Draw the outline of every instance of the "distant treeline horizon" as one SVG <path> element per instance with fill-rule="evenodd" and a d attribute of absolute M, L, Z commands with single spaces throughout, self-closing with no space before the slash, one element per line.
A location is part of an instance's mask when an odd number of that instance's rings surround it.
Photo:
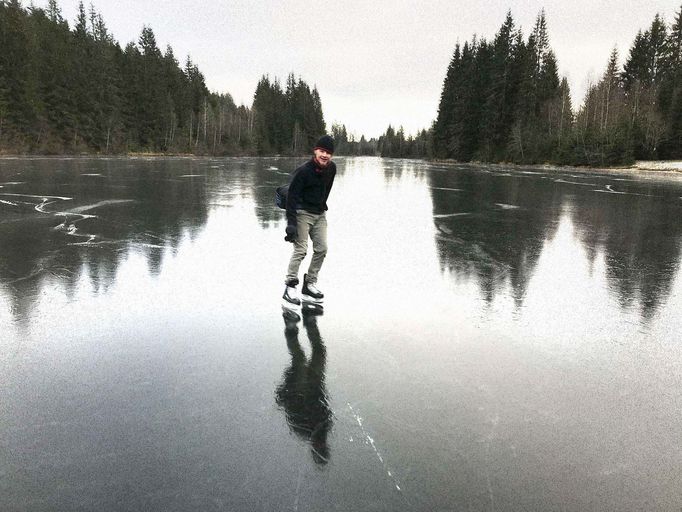
<path fill-rule="evenodd" d="M 682 159 L 682 8 L 669 28 L 657 14 L 648 30 L 639 32 L 621 69 L 614 49 L 601 79 L 588 87 L 583 104 L 574 111 L 566 78 L 559 78 L 557 61 L 551 48 L 544 11 L 538 15 L 534 29 L 527 39 L 515 25 L 511 10 L 492 41 L 476 38 L 456 46 L 443 83 L 437 118 L 429 128 L 407 136 L 403 128 L 390 126 L 378 139 L 355 138 L 343 124 L 326 125 L 319 91 L 291 73 L 284 83 L 265 74 L 258 82 L 251 107 L 235 104 L 230 94 L 208 91 L 203 74 L 188 56 L 181 67 L 169 44 L 162 53 L 151 28 L 145 25 L 137 42 L 120 47 L 92 5 L 87 13 L 81 1 L 73 30 L 63 18 L 56 0 L 49 0 L 47 8 L 22 7 L 20 0 L 0 0 L 0 153 L 39 154 L 117 154 L 137 152 L 233 156 L 252 155 L 299 155 L 308 153 L 316 138 L 328 131 L 335 138 L 338 155 L 374 155 L 403 158 L 433 158 L 466 161 L 592 165 L 623 165 L 638 159 Z"/>

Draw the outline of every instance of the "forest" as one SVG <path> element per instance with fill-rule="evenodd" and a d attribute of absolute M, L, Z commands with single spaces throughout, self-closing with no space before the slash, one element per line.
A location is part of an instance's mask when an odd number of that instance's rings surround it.
<path fill-rule="evenodd" d="M 619 66 L 619 53 L 614 49 L 599 80 L 588 87 L 583 104 L 574 110 L 566 77 L 559 79 L 557 60 L 550 45 L 545 12 L 541 11 L 527 40 L 516 27 L 511 12 L 492 41 L 474 39 L 456 46 L 444 80 L 437 119 L 433 126 L 432 152 L 434 157 L 462 161 L 533 163 L 553 163 L 577 165 L 622 165 L 638 160 L 677 159 L 682 157 L 682 8 L 669 28 L 658 14 L 648 29 L 637 34 L 623 65 Z"/>
<path fill-rule="evenodd" d="M 121 48 L 92 4 L 87 12 L 82 3 L 72 29 L 63 17 L 56 0 L 49 0 L 47 8 L 23 7 L 19 0 L 0 0 L 0 154 L 112 154 L 145 153 L 235 156 L 248 155 L 305 155 L 318 136 L 328 131 L 334 136 L 339 155 L 372 155 L 403 158 L 432 158 L 468 161 L 589 165 L 624 165 L 640 159 L 682 159 L 682 7 L 670 27 L 658 14 L 647 29 L 637 34 L 622 66 L 614 48 L 599 80 L 589 86 L 582 105 L 574 107 L 567 79 L 558 75 L 558 62 L 551 46 L 545 12 L 541 11 L 528 38 L 516 27 L 511 11 L 491 41 L 478 37 L 456 45 L 443 82 L 437 117 L 431 126 L 413 135 L 391 125 L 379 139 L 358 138 L 341 124 L 326 125 L 320 92 L 292 73 L 283 82 L 265 73 L 257 84 L 251 106 L 236 105 L 229 93 L 208 91 L 204 76 L 188 56 L 181 65 L 169 44 L 162 52 L 150 27 L 145 25 L 138 40 Z"/>
<path fill-rule="evenodd" d="M 114 154 L 140 152 L 175 154 L 242 155 L 291 154 L 307 152 L 315 139 L 326 130 L 318 91 L 291 73 L 283 87 L 279 80 L 263 76 L 257 85 L 252 106 L 237 106 L 229 94 L 209 91 L 202 73 L 188 56 L 182 67 L 169 45 L 163 52 L 158 48 L 153 30 L 145 25 L 136 44 L 131 42 L 122 49 L 107 28 L 102 16 L 91 7 L 87 13 L 81 1 L 73 30 L 63 18 L 56 0 L 50 0 L 46 9 L 34 7 L 23 8 L 18 0 L 1 0 L 0 8 L 0 153 L 64 154 L 79 153 Z"/>

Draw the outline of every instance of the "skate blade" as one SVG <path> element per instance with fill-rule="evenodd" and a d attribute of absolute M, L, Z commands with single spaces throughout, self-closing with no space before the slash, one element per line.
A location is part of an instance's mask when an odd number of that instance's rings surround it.
<path fill-rule="evenodd" d="M 323 304 L 324 300 L 324 298 L 320 298 L 320 299 L 307 295 L 303 294 L 301 297 L 302 302 L 305 303 L 319 304 Z"/>
<path fill-rule="evenodd" d="M 296 312 L 299 312 L 301 309 L 301 304 L 294 304 L 284 299 L 281 299 L 281 306 L 283 310 L 286 309 Z"/>

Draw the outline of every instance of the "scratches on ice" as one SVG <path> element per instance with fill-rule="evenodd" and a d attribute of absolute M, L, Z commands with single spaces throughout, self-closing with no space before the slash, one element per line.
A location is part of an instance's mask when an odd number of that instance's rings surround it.
<path fill-rule="evenodd" d="M 612 187 L 612 185 L 608 184 L 609 185 L 605 185 L 606 190 L 611 193 L 622 194 L 626 194 L 626 192 L 618 191 L 614 191 Z"/>
<path fill-rule="evenodd" d="M 64 200 L 64 201 L 69 200 L 73 200 L 73 198 L 69 197 L 56 196 L 38 195 L 23 194 L 11 193 L 0 193 L 0 195 L 17 197 L 34 198 L 41 199 L 45 201 L 49 199 Z"/>
<path fill-rule="evenodd" d="M 578 185 L 587 186 L 598 186 L 598 184 L 594 183 L 580 182 L 572 181 L 561 179 L 557 179 L 553 181 L 556 183 L 561 183 Z"/>
<path fill-rule="evenodd" d="M 45 212 L 45 207 L 50 204 L 54 203 L 56 201 L 49 201 L 45 198 L 43 198 L 42 202 L 34 207 L 35 210 L 41 213 L 45 213 L 46 214 L 51 213 L 46 211 Z"/>
<path fill-rule="evenodd" d="M 606 190 L 602 189 L 594 189 L 593 192 L 606 193 L 624 195 L 631 195 L 649 197 L 655 197 L 654 195 L 646 194 L 642 194 L 633 192 L 629 192 L 619 191 L 613 190 L 613 185 L 609 184 L 605 185 Z"/>
<path fill-rule="evenodd" d="M 458 192 L 463 190 L 459 188 L 440 187 L 434 187 L 432 186 L 428 188 L 430 188 L 434 190 L 441 190 L 452 191 L 456 191 Z"/>
<path fill-rule="evenodd" d="M 362 419 L 358 413 L 353 408 L 350 403 L 346 403 L 353 417 L 360 428 L 361 432 L 366 444 L 370 446 L 387 474 L 396 490 L 402 492 L 399 481 L 396 477 L 391 469 L 386 462 L 378 449 L 374 440 L 364 427 Z"/>
<path fill-rule="evenodd" d="M 103 206 L 134 202 L 130 199 L 113 199 L 111 200 L 104 200 L 93 204 L 76 207 L 69 210 L 64 213 L 81 213 Z"/>
<path fill-rule="evenodd" d="M 75 223 L 88 219 L 97 218 L 99 216 L 85 213 L 96 208 L 109 205 L 129 203 L 134 201 L 129 199 L 121 200 L 112 199 L 100 201 L 92 204 L 79 206 L 63 212 L 46 212 L 42 209 L 38 210 L 44 213 L 51 213 L 57 216 L 64 216 L 64 221 L 52 229 L 59 231 L 63 231 L 67 235 L 82 238 L 86 238 L 87 240 L 70 244 L 71 245 L 96 245 L 108 243 L 117 243 L 113 241 L 103 241 L 95 242 L 97 235 L 92 234 L 80 233 Z M 50 203 L 44 203 L 38 206 L 43 206 Z"/>
<path fill-rule="evenodd" d="M 35 210 L 41 213 L 50 213 L 45 211 L 45 207 L 49 204 L 53 203 L 57 200 L 67 201 L 73 199 L 69 197 L 40 195 L 9 193 L 3 193 L 0 193 L 1 196 L 16 198 L 23 198 L 40 199 L 41 201 L 40 203 L 34 206 Z M 10 201 L 4 200 L 1 203 L 16 206 L 18 204 Z"/>
<path fill-rule="evenodd" d="M 512 210 L 519 209 L 520 207 L 516 205 L 507 204 L 503 203 L 493 203 L 497 206 L 505 210 Z"/>
<path fill-rule="evenodd" d="M 453 217 L 466 216 L 471 215 L 471 212 L 457 212 L 459 213 L 443 214 L 435 214 L 434 213 L 433 218 L 446 218 Z"/>
<path fill-rule="evenodd" d="M 57 231 L 63 231 L 66 235 L 75 237 L 86 238 L 88 243 L 92 242 L 96 239 L 96 235 L 88 234 L 82 234 L 78 232 L 78 228 L 76 227 L 76 223 L 83 220 L 90 218 L 97 218 L 93 215 L 81 214 L 75 214 L 57 213 L 65 216 L 64 222 L 52 228 Z M 67 224 L 70 215 L 80 217 Z"/>

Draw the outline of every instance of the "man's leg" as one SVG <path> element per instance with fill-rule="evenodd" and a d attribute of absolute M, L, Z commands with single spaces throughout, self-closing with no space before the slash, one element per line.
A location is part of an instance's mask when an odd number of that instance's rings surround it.
<path fill-rule="evenodd" d="M 300 266 L 307 253 L 308 239 L 312 222 L 312 215 L 302 210 L 298 210 L 297 215 L 297 227 L 298 235 L 296 240 L 293 244 L 293 251 L 289 263 L 285 282 L 294 286 L 298 284 L 298 274 Z"/>
<path fill-rule="evenodd" d="M 315 223 L 311 226 L 309 231 L 311 239 L 313 243 L 313 254 L 307 274 L 307 281 L 311 284 L 316 284 L 318 275 L 321 268 L 327 252 L 327 224 L 326 215 L 323 213 L 317 217 Z"/>

